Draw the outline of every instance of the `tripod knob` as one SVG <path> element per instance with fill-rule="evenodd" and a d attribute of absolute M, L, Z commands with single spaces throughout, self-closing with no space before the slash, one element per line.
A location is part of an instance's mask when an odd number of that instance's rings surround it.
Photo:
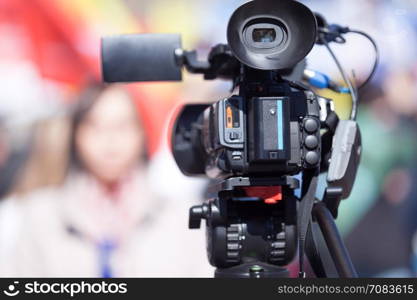
<path fill-rule="evenodd" d="M 206 204 L 201 204 L 203 205 L 199 205 L 191 207 L 189 213 L 189 228 L 192 229 L 199 229 L 201 225 L 201 220 L 207 218 L 209 211 L 209 206 Z"/>

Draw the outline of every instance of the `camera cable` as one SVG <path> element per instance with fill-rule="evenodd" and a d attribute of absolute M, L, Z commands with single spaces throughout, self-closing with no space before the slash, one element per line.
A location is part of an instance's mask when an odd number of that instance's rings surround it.
<path fill-rule="evenodd" d="M 347 75 L 339 60 L 334 52 L 331 48 L 327 40 L 322 34 L 319 38 L 322 43 L 327 49 L 336 64 L 337 68 L 338 68 L 344 81 L 348 87 L 349 88 L 352 99 L 352 108 L 351 112 L 350 119 L 355 121 L 357 116 L 358 106 L 358 91 L 351 80 Z"/>
<path fill-rule="evenodd" d="M 359 85 L 358 90 L 360 90 L 366 86 L 374 76 L 378 67 L 380 60 L 380 52 L 376 43 L 376 42 L 371 36 L 364 32 L 359 30 L 353 30 L 349 29 L 348 33 L 352 33 L 360 35 L 364 37 L 369 40 L 373 47 L 375 52 L 375 58 L 373 66 L 371 71 L 367 78 L 364 82 Z"/>

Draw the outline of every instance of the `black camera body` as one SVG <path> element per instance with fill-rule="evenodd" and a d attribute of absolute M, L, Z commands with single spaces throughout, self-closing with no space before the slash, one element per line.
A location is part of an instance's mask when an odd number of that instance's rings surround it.
<path fill-rule="evenodd" d="M 269 176 L 292 175 L 299 173 L 303 170 L 317 168 L 320 163 L 321 148 L 320 121 L 320 105 L 317 97 L 313 92 L 280 79 L 279 75 L 273 72 L 264 74 L 249 68 L 245 72 L 247 82 L 243 83 L 240 94 L 219 101 L 212 105 L 196 105 L 186 106 L 179 115 L 173 132 L 172 143 L 174 156 L 183 173 L 190 175 L 207 175 L 212 178 L 219 178 L 250 175 L 259 176 Z M 194 126 L 189 126 L 190 110 L 196 113 Z"/>
<path fill-rule="evenodd" d="M 198 61 L 196 51 L 182 50 L 180 36 L 175 34 L 150 34 L 126 35 L 104 38 L 102 44 L 102 58 L 103 78 L 107 82 L 162 81 L 181 81 L 181 68 L 185 67 L 191 73 L 203 74 L 206 80 L 219 78 L 232 81 L 235 94 L 212 104 L 184 105 L 176 120 L 171 138 L 173 155 L 180 170 L 187 176 L 207 176 L 216 180 L 208 192 L 212 196 L 203 204 L 190 208 L 189 228 L 199 228 L 202 219 L 206 220 L 208 256 L 211 264 L 217 267 L 216 277 L 286 277 L 289 273 L 281 267 L 291 262 L 297 251 L 298 241 L 300 257 L 300 274 L 302 274 L 304 245 L 309 234 L 319 173 L 328 170 L 327 187 L 322 201 L 336 218 L 340 200 L 349 197 L 361 156 L 361 141 L 359 128 L 354 120 L 340 121 L 333 110 L 332 101 L 318 96 L 302 82 L 305 66 L 305 58 L 316 43 L 320 43 L 317 16 L 304 5 L 294 0 L 255 0 L 246 3 L 237 9 L 230 19 L 227 31 L 228 44 L 213 47 L 206 61 Z M 322 37 L 334 38 L 326 28 L 321 28 Z M 301 187 L 301 197 L 296 196 L 295 191 Z M 301 181 L 293 175 L 301 173 Z M 315 244 L 310 237 L 309 243 Z M 321 269 L 314 265 L 315 270 Z"/>

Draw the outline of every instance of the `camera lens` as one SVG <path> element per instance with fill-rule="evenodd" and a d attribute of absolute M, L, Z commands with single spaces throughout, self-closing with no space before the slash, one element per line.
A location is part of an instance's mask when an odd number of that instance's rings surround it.
<path fill-rule="evenodd" d="M 271 28 L 257 28 L 259 29 L 254 29 L 252 33 L 252 38 L 254 42 L 263 43 L 270 43 L 276 40 L 276 33 L 275 29 Z"/>

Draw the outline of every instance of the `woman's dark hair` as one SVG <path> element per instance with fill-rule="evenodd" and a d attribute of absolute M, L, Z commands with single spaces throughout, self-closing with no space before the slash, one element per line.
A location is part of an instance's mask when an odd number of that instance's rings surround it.
<path fill-rule="evenodd" d="M 98 83 L 90 84 L 79 94 L 76 104 L 73 109 L 70 127 L 69 156 L 69 169 L 85 169 L 79 155 L 75 141 L 77 132 L 79 127 L 83 122 L 88 114 L 93 108 L 102 94 L 103 94 L 108 90 L 115 87 L 113 85 L 103 84 Z M 137 159 L 146 163 L 148 160 L 148 150 L 146 140 L 146 133 L 144 139 L 145 140 L 144 145 L 143 157 Z M 137 117 L 138 121 L 141 125 L 142 121 L 139 113 L 137 113 Z M 132 95 L 126 90 L 125 91 L 132 99 Z"/>

